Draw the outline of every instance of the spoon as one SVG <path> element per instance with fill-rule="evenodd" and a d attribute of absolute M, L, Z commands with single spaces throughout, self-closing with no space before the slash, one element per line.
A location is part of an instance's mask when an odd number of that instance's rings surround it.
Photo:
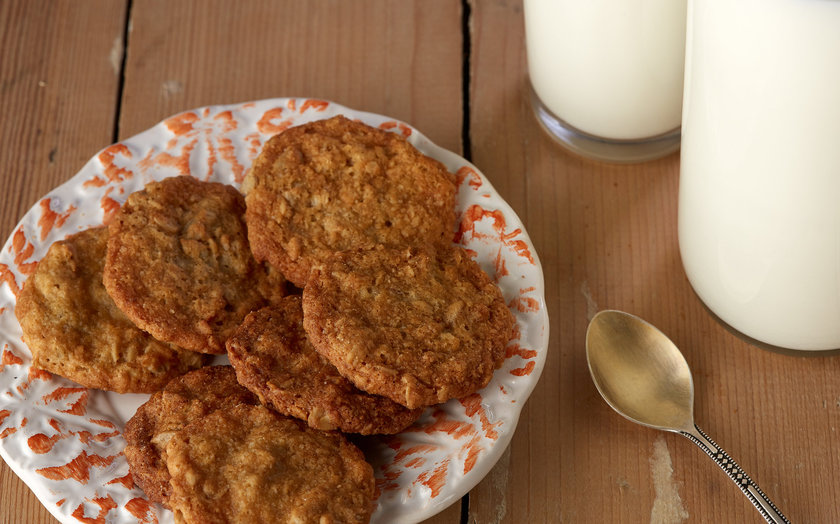
<path fill-rule="evenodd" d="M 653 428 L 677 433 L 692 441 L 714 460 L 735 483 L 768 523 L 790 523 L 757 485 L 730 456 L 697 427 L 693 419 L 694 388 L 691 373 L 686 361 L 676 345 L 654 326 L 637 317 L 624 312 L 607 310 L 598 313 L 591 319 L 586 336 L 586 347 L 588 364 L 594 382 L 601 395 L 614 410 L 631 421 Z"/>

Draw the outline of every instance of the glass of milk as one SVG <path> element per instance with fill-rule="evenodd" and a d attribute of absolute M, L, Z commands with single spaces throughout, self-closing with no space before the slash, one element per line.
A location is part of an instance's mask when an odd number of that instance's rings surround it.
<path fill-rule="evenodd" d="M 524 10 L 527 56 L 533 108 L 539 122 L 549 134 L 567 148 L 583 156 L 611 162 L 640 162 L 669 154 L 679 148 L 684 65 L 686 0 L 524 0 Z"/>
<path fill-rule="evenodd" d="M 680 251 L 687 276 L 701 300 L 728 326 L 764 344 L 795 350 L 826 350 L 840 348 L 840 0 L 689 0 L 688 33 L 678 221 Z"/>

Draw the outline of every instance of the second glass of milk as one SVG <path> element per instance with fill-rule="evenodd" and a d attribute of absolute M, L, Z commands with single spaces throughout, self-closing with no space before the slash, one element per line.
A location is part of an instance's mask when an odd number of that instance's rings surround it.
<path fill-rule="evenodd" d="M 686 0 L 524 0 L 524 11 L 527 55 L 533 107 L 539 121 L 549 134 L 567 148 L 586 157 L 615 162 L 640 162 L 669 154 L 679 148 L 684 67 Z"/>
<path fill-rule="evenodd" d="M 687 275 L 698 296 L 718 317 L 735 330 L 765 344 L 794 350 L 824 350 L 840 348 L 840 0 L 690 0 L 678 220 L 680 252 Z"/>

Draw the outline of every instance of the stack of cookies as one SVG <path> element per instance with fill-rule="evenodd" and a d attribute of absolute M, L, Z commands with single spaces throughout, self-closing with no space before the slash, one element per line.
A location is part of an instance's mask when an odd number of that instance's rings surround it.
<path fill-rule="evenodd" d="M 177 522 L 367 522 L 373 509 L 374 487 L 372 468 L 342 433 L 369 435 L 398 433 L 418 419 L 424 407 L 471 394 L 486 385 L 502 362 L 515 322 L 498 288 L 461 247 L 453 245 L 455 180 L 442 164 L 420 153 L 400 136 L 337 116 L 289 129 L 267 141 L 238 192 L 234 187 L 180 176 L 153 183 L 129 197 L 108 227 L 84 231 L 52 246 L 21 293 L 16 312 L 33 355 L 33 365 L 95 388 L 154 393 L 125 426 L 126 454 L 134 479 L 150 499 L 174 510 Z M 205 366 L 206 354 L 226 354 L 232 366 Z"/>

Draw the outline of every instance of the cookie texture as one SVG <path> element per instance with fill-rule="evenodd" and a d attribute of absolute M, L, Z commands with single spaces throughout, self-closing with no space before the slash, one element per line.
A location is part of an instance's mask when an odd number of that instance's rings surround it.
<path fill-rule="evenodd" d="M 422 414 L 422 409 L 411 410 L 384 397 L 363 392 L 342 376 L 330 362 L 313 348 L 304 331 L 300 296 L 288 296 L 276 305 L 250 313 L 240 327 L 227 342 L 228 356 L 240 382 L 257 395 L 263 403 L 283 414 L 304 420 L 313 428 L 324 430 L 340 430 L 345 433 L 372 434 L 391 434 L 399 432 L 414 422 Z"/>
<path fill-rule="evenodd" d="M 383 246 L 421 245 L 452 237 L 455 218 L 454 208 L 456 187 L 453 175 L 439 162 L 424 155 L 399 135 L 337 116 L 291 128 L 269 139 L 243 182 L 242 189 L 246 196 L 249 239 L 256 259 L 274 264 L 296 286 L 303 288 L 312 265 L 336 251 Z"/>
<path fill-rule="evenodd" d="M 304 324 L 307 335 L 319 353 L 323 354 L 346 377 L 362 390 L 387 397 L 409 408 L 435 404 L 470 394 L 485 386 L 504 359 L 506 345 L 512 335 L 514 317 L 507 307 L 499 289 L 461 247 L 447 244 L 436 249 L 379 249 L 338 253 L 312 271 L 303 293 Z"/>
<path fill-rule="evenodd" d="M 173 492 L 171 503 L 176 522 L 260 524 L 265 523 L 368 523 L 373 508 L 374 482 L 372 467 L 366 463 L 361 451 L 336 432 L 324 432 L 307 427 L 303 422 L 279 415 L 262 406 L 240 406 L 227 410 L 218 410 L 186 427 L 171 438 L 167 446 L 167 463 Z"/>
<path fill-rule="evenodd" d="M 244 198 L 230 185 L 200 181 L 187 175 L 150 183 L 142 190 L 131 194 L 109 225 L 109 238 L 104 277 L 105 286 L 120 309 L 140 327 L 158 338 L 197 352 L 221 354 L 225 352 L 224 342 L 248 312 L 263 305 L 264 299 L 256 282 L 266 274 L 251 256 L 244 219 Z"/>
<path fill-rule="evenodd" d="M 166 446 L 172 436 L 190 423 L 202 418 L 218 409 L 229 409 L 241 404 L 257 404 L 257 400 L 248 390 L 238 384 L 234 370 L 229 366 L 208 366 L 174 379 L 162 390 L 152 395 L 148 401 L 142 405 L 128 421 L 123 434 L 127 444 L 124 451 L 134 481 L 145 493 L 150 500 L 169 507 L 170 489 L 170 476 L 166 466 Z"/>
<path fill-rule="evenodd" d="M 24 286 L 17 300 L 15 311 L 23 332 L 23 339 L 32 352 L 33 366 L 70 379 L 87 387 L 120 392 L 153 392 L 164 386 L 170 379 L 203 365 L 205 357 L 159 341 L 135 326 L 117 307 L 106 291 L 102 280 L 108 234 L 107 229 L 100 227 L 82 231 L 52 245 Z"/>

